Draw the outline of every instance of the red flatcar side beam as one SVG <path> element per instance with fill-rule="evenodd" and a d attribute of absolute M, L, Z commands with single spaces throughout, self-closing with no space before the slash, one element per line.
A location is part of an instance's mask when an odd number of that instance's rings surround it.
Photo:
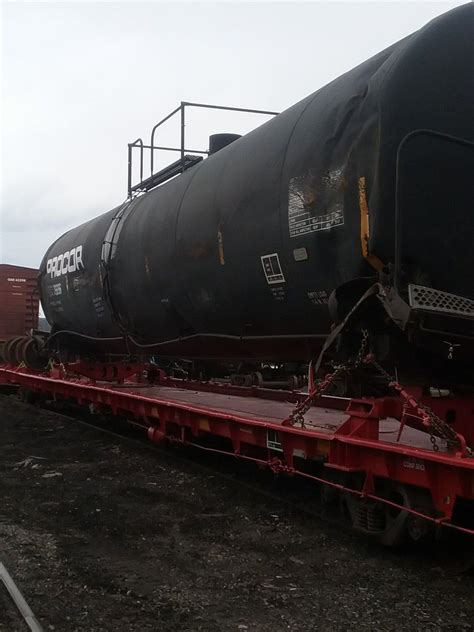
<path fill-rule="evenodd" d="M 428 435 L 412 428 L 405 428 L 398 443 L 399 421 L 384 417 L 384 400 L 351 400 L 345 411 L 314 407 L 308 413 L 308 425 L 303 428 L 281 425 L 294 404 L 289 402 L 270 400 L 171 387 L 145 385 L 138 382 L 125 384 L 93 383 L 89 380 L 53 377 L 22 369 L 0 366 L 0 383 L 17 385 L 54 398 L 72 399 L 78 403 L 110 411 L 114 414 L 133 416 L 147 429 L 149 438 L 154 441 L 172 441 L 252 460 L 275 470 L 311 478 L 354 495 L 375 500 L 436 522 L 474 535 L 474 530 L 451 523 L 456 499 L 474 500 L 474 457 L 449 452 L 441 440 L 439 452 L 432 450 Z M 398 504 L 392 500 L 378 496 L 373 483 L 377 480 L 389 481 L 394 484 L 412 486 L 430 493 L 435 511 L 433 515 Z M 359 475 L 365 481 L 361 488 L 344 485 L 330 477 L 319 477 L 305 471 L 301 466 L 306 461 L 318 461 L 325 464 L 325 471 Z M 201 444 L 211 436 L 227 439 L 232 449 L 227 450 Z"/>

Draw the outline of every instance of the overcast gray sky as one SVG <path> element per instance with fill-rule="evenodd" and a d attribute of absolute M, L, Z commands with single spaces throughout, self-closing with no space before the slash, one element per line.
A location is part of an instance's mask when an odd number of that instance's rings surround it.
<path fill-rule="evenodd" d="M 68 229 L 122 202 L 126 195 L 126 144 L 139 136 L 149 138 L 151 126 L 183 100 L 196 101 L 281 111 L 387 46 L 424 25 L 429 20 L 463 2 L 332 2 L 108 3 L 32 3 L 8 2 L 1 5 L 1 151 L 0 262 L 37 267 L 50 243 Z M 267 119 L 196 110 L 188 119 L 188 146 L 207 148 L 208 133 L 223 131 L 243 133 Z M 178 144 L 178 127 L 171 124 L 157 141 Z"/>

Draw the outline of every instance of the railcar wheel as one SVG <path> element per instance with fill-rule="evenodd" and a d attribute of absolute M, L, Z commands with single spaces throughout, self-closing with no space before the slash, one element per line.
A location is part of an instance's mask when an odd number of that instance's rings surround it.
<path fill-rule="evenodd" d="M 32 337 L 28 337 L 25 343 L 22 347 L 23 355 L 23 360 L 27 366 L 27 367 L 35 369 L 43 369 L 46 367 L 48 359 L 41 356 L 41 348 L 42 344 L 41 341 L 36 338 Z"/>
<path fill-rule="evenodd" d="M 287 389 L 291 391 L 293 390 L 297 390 L 299 386 L 298 377 L 297 375 L 290 375 L 287 380 Z"/>
<path fill-rule="evenodd" d="M 263 376 L 261 372 L 257 371 L 252 374 L 252 380 L 253 384 L 259 387 L 261 387 L 263 384 Z"/>
<path fill-rule="evenodd" d="M 434 513 L 434 509 L 430 496 L 424 491 L 402 485 L 395 485 L 385 489 L 383 495 L 386 499 L 395 504 L 391 505 L 365 498 L 359 498 L 347 492 L 343 496 L 353 526 L 356 530 L 375 537 L 384 546 L 394 547 L 410 543 L 418 545 L 432 540 L 436 534 L 436 529 L 429 519 Z M 404 508 L 427 516 L 427 518 L 405 510 Z"/>
<path fill-rule="evenodd" d="M 340 493 L 338 489 L 330 485 L 325 484 L 321 484 L 320 493 L 320 499 L 323 507 L 332 507 L 337 506 L 340 501 Z"/>
<path fill-rule="evenodd" d="M 4 360 L 7 364 L 11 364 L 10 357 L 10 351 L 11 343 L 12 343 L 14 339 L 9 339 L 11 340 L 8 340 L 4 343 L 2 351 L 2 355 Z"/>
<path fill-rule="evenodd" d="M 421 517 L 414 514 L 409 514 L 407 518 L 407 533 L 410 541 L 417 544 L 429 542 L 435 538 L 436 529 L 432 522 L 427 519 Z M 426 509 L 417 507 L 413 508 L 421 513 L 426 513 Z"/>
<path fill-rule="evenodd" d="M 29 338 L 25 336 L 25 337 L 20 338 L 16 345 L 14 350 L 15 364 L 19 366 L 21 364 L 25 362 L 24 353 L 26 346 L 28 342 Z"/>
<path fill-rule="evenodd" d="M 386 532 L 381 539 L 382 543 L 390 545 L 429 543 L 436 537 L 436 527 L 430 519 L 435 513 L 431 497 L 426 491 L 397 484 L 391 491 L 388 499 L 396 502 L 417 513 L 413 513 L 392 507 L 386 505 L 387 527 Z"/>
<path fill-rule="evenodd" d="M 16 348 L 17 344 L 21 341 L 23 337 L 16 337 L 6 342 L 3 350 L 3 354 L 6 362 L 12 365 L 16 365 Z"/>

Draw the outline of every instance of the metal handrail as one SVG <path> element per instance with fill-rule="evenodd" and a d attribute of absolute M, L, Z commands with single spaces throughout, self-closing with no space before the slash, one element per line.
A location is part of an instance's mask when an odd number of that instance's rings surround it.
<path fill-rule="evenodd" d="M 185 156 L 186 152 L 199 155 L 208 155 L 210 151 L 202 150 L 191 150 L 185 148 L 185 129 L 186 125 L 185 112 L 186 107 L 191 107 L 250 113 L 273 116 L 280 114 L 278 112 L 256 109 L 217 105 L 182 101 L 179 106 L 156 124 L 152 128 L 149 145 L 145 145 L 140 137 L 133 142 L 128 144 L 128 196 L 132 196 L 132 192 L 137 186 L 132 187 L 132 174 L 133 148 L 140 147 L 140 185 L 143 181 L 143 156 L 144 149 L 150 150 L 150 177 L 154 176 L 154 150 L 179 152 L 183 172 L 185 168 Z M 159 146 L 155 145 L 155 137 L 157 129 L 178 113 L 180 112 L 181 127 L 180 142 L 180 147 L 175 147 Z"/>
<path fill-rule="evenodd" d="M 132 184 L 131 185 L 132 173 L 132 151 L 133 147 L 140 146 L 140 181 L 143 181 L 143 153 L 144 147 L 142 139 L 138 138 L 132 143 L 128 143 L 128 194 L 130 197 Z"/>

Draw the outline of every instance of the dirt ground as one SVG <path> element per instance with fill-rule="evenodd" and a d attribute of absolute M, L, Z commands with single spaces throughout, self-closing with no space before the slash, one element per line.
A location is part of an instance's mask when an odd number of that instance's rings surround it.
<path fill-rule="evenodd" d="M 457 631 L 474 629 L 474 577 L 440 561 L 435 552 L 423 554 L 389 551 L 324 521 L 293 510 L 283 502 L 263 497 L 236 482 L 129 442 L 83 427 L 47 411 L 42 411 L 0 395 L 0 560 L 5 564 L 45 630 L 70 631 L 212 631 L 398 630 Z M 0 584 L 0 629 L 10 632 L 24 629 Z"/>

